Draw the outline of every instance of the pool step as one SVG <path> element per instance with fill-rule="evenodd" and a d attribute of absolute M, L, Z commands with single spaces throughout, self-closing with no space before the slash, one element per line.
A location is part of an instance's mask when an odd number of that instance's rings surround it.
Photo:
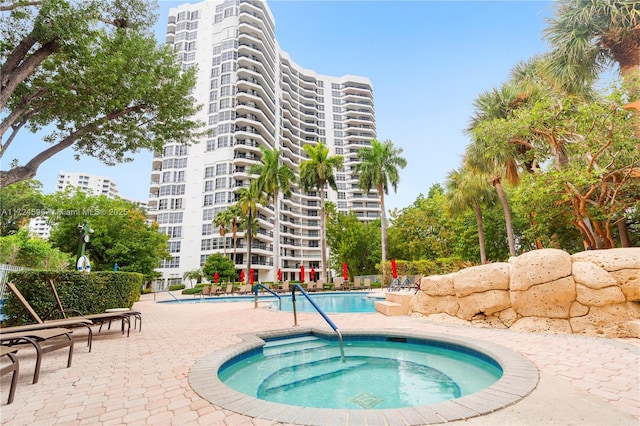
<path fill-rule="evenodd" d="M 286 390 L 329 379 L 347 373 L 348 371 L 357 369 L 366 364 L 364 360 L 344 362 L 340 361 L 340 356 L 334 357 L 316 361 L 301 365 L 296 365 L 281 369 L 276 373 L 264 379 L 258 388 L 258 397 L 261 398 L 269 394 L 281 392 Z M 305 376 L 300 375 L 304 370 Z"/>
<path fill-rule="evenodd" d="M 326 347 L 329 345 L 326 341 L 313 336 L 302 336 L 300 337 L 280 340 L 268 341 L 263 347 L 263 352 L 264 356 L 276 356 L 298 351 L 313 350 Z"/>

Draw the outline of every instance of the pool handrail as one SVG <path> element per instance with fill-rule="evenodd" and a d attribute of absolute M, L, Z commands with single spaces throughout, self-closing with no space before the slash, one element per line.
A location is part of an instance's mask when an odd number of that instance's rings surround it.
<path fill-rule="evenodd" d="M 342 335 L 337 326 L 333 322 L 319 306 L 314 302 L 306 291 L 298 284 L 292 284 L 292 300 L 294 319 L 294 326 L 297 326 L 297 318 L 295 296 L 295 292 L 297 288 L 302 294 L 330 326 L 336 333 L 338 337 L 341 355 L 341 361 L 345 362 L 343 339 Z"/>
<path fill-rule="evenodd" d="M 279 310 L 281 310 L 281 305 L 282 299 L 281 301 L 281 296 L 276 293 L 266 286 L 261 283 L 258 283 L 254 285 L 253 291 L 255 296 L 254 297 L 254 308 L 258 307 L 257 303 L 258 293 L 258 288 L 260 287 L 264 289 L 278 298 L 279 306 Z"/>

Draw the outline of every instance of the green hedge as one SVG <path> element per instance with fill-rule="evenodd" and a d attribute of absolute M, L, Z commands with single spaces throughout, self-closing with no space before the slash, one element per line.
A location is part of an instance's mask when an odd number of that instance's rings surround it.
<path fill-rule="evenodd" d="M 8 276 L 9 281 L 14 283 L 36 312 L 43 320 L 48 318 L 59 317 L 57 306 L 53 292 L 50 287 L 49 280 L 53 281 L 63 306 L 70 316 L 74 310 L 84 314 L 100 313 L 110 308 L 132 307 L 139 298 L 143 281 L 143 275 L 138 273 L 120 272 L 96 272 L 88 274 L 72 271 L 29 270 L 12 272 Z M 3 307 L 3 312 L 6 317 L 5 322 L 9 324 L 22 324 L 35 322 L 26 312 L 12 292 L 7 289 Z"/>

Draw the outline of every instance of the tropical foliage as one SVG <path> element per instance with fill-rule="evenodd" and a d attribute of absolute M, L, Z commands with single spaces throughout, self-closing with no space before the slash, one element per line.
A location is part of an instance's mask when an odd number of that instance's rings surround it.
<path fill-rule="evenodd" d="M 183 71 L 175 61 L 174 52 L 167 46 L 158 46 L 151 30 L 155 20 L 155 3 L 147 0 L 50 0 L 41 2 L 2 1 L 0 5 L 6 14 L 0 22 L 0 109 L 3 113 L 0 123 L 0 159 L 4 156 L 12 144 L 30 140 L 16 138 L 21 130 L 44 133 L 44 141 L 51 145 L 35 155 L 23 166 L 11 161 L 11 169 L 0 171 L 0 188 L 22 180 L 33 178 L 42 163 L 67 148 L 73 148 L 78 158 L 82 155 L 92 156 L 109 165 L 132 160 L 129 155 L 143 149 L 160 149 L 167 142 L 187 143 L 199 134 L 200 123 L 192 118 L 198 110 L 190 93 L 195 83 L 195 70 Z"/>
<path fill-rule="evenodd" d="M 170 258 L 167 245 L 168 237 L 159 233 L 156 226 L 147 224 L 145 214 L 132 203 L 122 199 L 110 199 L 103 195 L 93 196 L 70 189 L 47 196 L 47 205 L 54 214 L 49 215 L 49 221 L 53 225 L 50 238 L 52 245 L 67 253 L 76 253 L 80 240 L 79 226 L 85 219 L 93 231 L 86 246 L 86 252 L 91 262 L 91 267 L 93 271 L 112 270 L 117 262 L 120 271 L 142 273 L 147 281 L 154 278 L 159 274 L 155 271 L 161 260 Z"/>
<path fill-rule="evenodd" d="M 320 237 L 321 243 L 321 252 L 322 272 L 321 279 L 327 279 L 326 240 L 325 188 L 326 184 L 336 191 L 335 170 L 342 169 L 344 158 L 338 155 L 332 156 L 329 155 L 329 148 L 325 146 L 323 142 L 319 142 L 315 145 L 304 145 L 304 150 L 309 159 L 304 161 L 300 165 L 300 183 L 303 191 L 311 191 L 315 189 L 319 192 L 321 209 L 320 220 L 321 233 Z"/>
<path fill-rule="evenodd" d="M 387 260 L 387 222 L 385 202 L 384 196 L 389 194 L 389 186 L 391 186 L 396 193 L 399 182 L 399 173 L 398 168 L 404 168 L 407 164 L 406 160 L 400 155 L 403 151 L 402 148 L 395 147 L 390 139 L 383 142 L 372 139 L 370 147 L 364 147 L 358 150 L 358 157 L 361 162 L 357 164 L 355 169 L 358 174 L 360 188 L 368 192 L 371 188 L 375 188 L 378 193 L 380 199 L 381 213 L 381 249 L 382 264 Z"/>

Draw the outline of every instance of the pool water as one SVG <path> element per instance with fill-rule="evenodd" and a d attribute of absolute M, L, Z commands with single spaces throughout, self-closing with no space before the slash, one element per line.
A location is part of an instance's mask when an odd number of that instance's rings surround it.
<path fill-rule="evenodd" d="M 350 292 L 348 293 L 336 292 L 330 293 L 318 293 L 309 295 L 318 306 L 326 313 L 358 313 L 375 312 L 375 301 L 381 299 L 366 297 L 370 293 L 364 292 Z M 208 303 L 241 302 L 254 301 L 254 295 L 247 295 L 245 296 L 216 296 L 212 297 L 180 299 L 180 301 L 172 300 L 157 302 L 162 304 Z M 296 293 L 296 308 L 297 312 L 316 312 L 313 307 L 301 293 Z M 271 309 L 278 309 L 278 299 L 274 296 L 267 296 L 261 293 L 258 300 L 262 304 L 266 302 L 270 303 Z M 283 311 L 292 311 L 293 309 L 291 298 L 291 294 L 281 295 L 281 303 Z"/>
<path fill-rule="evenodd" d="M 502 374 L 502 369 L 495 361 L 476 351 L 450 344 L 436 341 L 427 342 L 369 336 L 359 336 L 353 339 L 346 338 L 344 343 L 345 361 L 341 360 L 338 340 L 312 335 L 303 335 L 284 339 L 267 341 L 263 348 L 230 360 L 222 366 L 218 373 L 219 379 L 228 386 L 240 392 L 263 400 L 291 405 L 324 408 L 367 409 L 395 408 L 433 404 L 461 397 L 478 391 L 498 381 Z"/>
<path fill-rule="evenodd" d="M 331 293 L 329 294 L 310 294 L 309 296 L 320 308 L 324 313 L 358 313 L 375 312 L 375 301 L 380 299 L 367 297 L 368 293 Z M 301 293 L 296 293 L 296 312 L 317 312 L 311 304 Z M 290 295 L 282 297 L 281 309 L 284 311 L 293 311 L 293 303 Z M 278 309 L 278 304 L 276 299 L 272 305 L 272 309 Z"/>

